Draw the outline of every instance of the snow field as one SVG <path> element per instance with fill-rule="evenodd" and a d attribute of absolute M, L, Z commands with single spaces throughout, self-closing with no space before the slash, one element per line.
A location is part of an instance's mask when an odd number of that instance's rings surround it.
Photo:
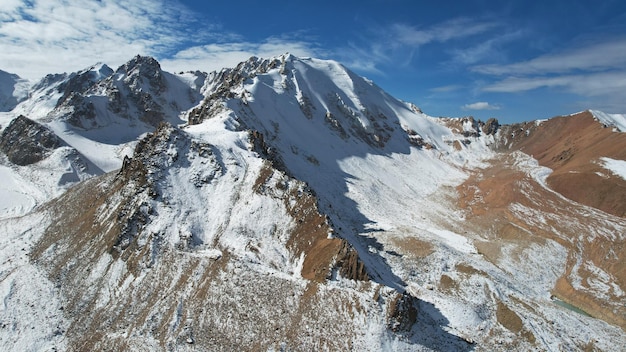
<path fill-rule="evenodd" d="M 63 315 L 63 302 L 56 287 L 39 269 L 29 262 L 29 253 L 32 246 L 50 220 L 41 214 L 33 214 L 14 219 L 6 219 L 0 221 L 0 286 L 0 348 L 4 351 L 50 350 L 54 348 L 61 350 L 65 350 L 65 339 L 64 335 L 69 325 Z"/>

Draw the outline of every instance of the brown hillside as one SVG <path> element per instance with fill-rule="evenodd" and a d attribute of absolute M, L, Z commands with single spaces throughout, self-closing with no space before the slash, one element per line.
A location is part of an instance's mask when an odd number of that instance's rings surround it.
<path fill-rule="evenodd" d="M 600 161 L 601 156 L 619 160 L 626 160 L 626 133 L 616 132 L 597 121 L 589 111 L 569 116 L 555 117 L 540 124 L 528 123 L 510 126 L 504 132 L 508 134 L 510 148 L 520 150 L 534 157 L 542 165 L 550 168 L 554 171 L 547 179 L 548 184 L 552 189 L 569 198 L 583 204 L 591 206 L 621 217 L 626 216 L 626 181 L 603 167 Z"/>
<path fill-rule="evenodd" d="M 591 283 L 602 281 L 593 268 L 600 268 L 615 287 L 624 287 L 626 280 L 626 263 L 623 259 L 625 244 L 623 233 L 626 219 L 609 215 L 559 196 L 540 185 L 526 170 L 517 168 L 515 158 L 504 154 L 490 161 L 490 166 L 476 171 L 462 184 L 457 187 L 459 208 L 466 210 L 466 227 L 486 236 L 474 243 L 480 253 L 497 266 L 503 265 L 517 256 L 522 264 L 525 252 L 532 248 L 547 246 L 553 240 L 566 250 L 568 258 L 563 269 L 563 274 L 555 283 L 552 294 L 597 318 L 626 329 L 626 300 L 620 289 L 603 291 Z"/>

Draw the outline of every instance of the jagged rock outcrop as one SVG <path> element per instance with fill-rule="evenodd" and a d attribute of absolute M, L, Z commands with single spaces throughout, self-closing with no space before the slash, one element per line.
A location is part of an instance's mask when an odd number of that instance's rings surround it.
<path fill-rule="evenodd" d="M 125 76 L 125 82 L 132 88 L 145 88 L 147 85 L 151 91 L 158 93 L 164 91 L 166 87 L 166 84 L 164 78 L 164 74 L 158 61 L 152 57 L 138 55 L 118 68 L 115 72 L 120 75 Z"/>
<path fill-rule="evenodd" d="M 418 299 L 406 293 L 397 293 L 391 300 L 387 313 L 388 317 L 388 325 L 391 330 L 395 332 L 409 332 L 417 320 L 418 310 Z"/>
<path fill-rule="evenodd" d="M 158 61 L 151 57 L 138 55 L 114 71 L 106 65 L 95 65 L 72 75 L 50 76 L 38 84 L 40 90 L 47 84 L 56 86 L 56 90 L 62 94 L 52 114 L 61 116 L 72 125 L 81 129 L 91 129 L 104 127 L 113 124 L 118 124 L 124 120 L 132 126 L 138 123 L 155 128 L 162 122 L 179 123 L 178 115 L 183 111 L 197 104 L 201 98 L 198 86 L 191 87 L 175 75 L 163 71 Z M 194 85 L 202 85 L 205 74 L 198 72 L 188 74 L 197 76 Z"/>
<path fill-rule="evenodd" d="M 428 150 L 431 149 L 436 148 L 430 143 L 425 141 L 424 138 L 415 131 L 406 127 L 402 127 L 406 130 L 408 140 L 410 144 L 421 149 L 422 148 L 424 148 Z"/>
<path fill-rule="evenodd" d="M 287 172 L 287 171 L 284 167 L 283 161 L 280 159 L 280 155 L 278 155 L 276 149 L 272 147 L 265 141 L 265 138 L 261 132 L 254 130 L 248 131 L 251 149 L 259 154 L 262 158 L 266 159 L 271 162 L 274 167 L 282 171 Z"/>
<path fill-rule="evenodd" d="M 111 75 L 114 71 L 106 65 L 95 65 L 87 69 L 71 74 L 67 80 L 58 86 L 58 91 L 63 94 L 57 102 L 56 106 L 58 107 L 64 103 L 74 95 L 81 95 L 103 78 Z"/>
<path fill-rule="evenodd" d="M 150 221 L 151 216 L 155 216 L 154 207 L 151 200 L 164 201 L 160 198 L 161 193 L 159 184 L 166 176 L 167 168 L 184 165 L 189 161 L 179 160 L 179 153 L 183 153 L 183 158 L 194 157 L 205 159 L 206 169 L 201 172 L 190 174 L 190 180 L 194 186 L 199 188 L 203 185 L 210 182 L 220 170 L 218 163 L 213 154 L 211 145 L 191 140 L 185 133 L 169 124 L 162 122 L 154 132 L 149 134 L 136 145 L 132 158 L 125 158 L 122 168 L 117 174 L 116 181 L 122 184 L 132 184 L 132 190 L 128 191 L 136 195 L 129 198 L 123 209 L 119 211 L 118 222 L 123 225 L 114 247 L 118 251 L 122 251 L 135 241 L 135 237 L 140 233 L 143 226 Z M 136 199 L 145 199 L 139 203 L 136 203 Z M 189 243 L 185 243 L 182 247 L 188 247 Z M 190 237 L 184 241 L 192 241 Z M 137 196 L 144 193 L 145 197 Z"/>
<path fill-rule="evenodd" d="M 70 74 L 67 79 L 57 86 L 57 90 L 63 94 L 58 100 L 56 104 L 56 108 L 70 108 L 71 111 L 67 118 L 68 122 L 77 127 L 84 128 L 95 127 L 96 111 L 94 103 L 85 94 L 95 85 L 104 78 L 109 76 L 113 73 L 112 69 L 105 65 L 95 65 L 79 72 Z"/>
<path fill-rule="evenodd" d="M 489 118 L 482 126 L 482 130 L 484 134 L 491 135 L 495 135 L 498 130 L 500 126 L 499 121 L 495 118 Z"/>
<path fill-rule="evenodd" d="M 153 126 L 157 126 L 161 122 L 165 120 L 165 116 L 163 108 L 155 98 L 160 96 L 166 89 L 166 84 L 163 72 L 158 61 L 151 57 L 143 57 L 138 55 L 116 70 L 116 74 L 123 77 L 124 88 L 127 88 L 128 92 L 127 96 L 130 102 L 135 105 L 139 114 L 139 119 Z M 112 101 L 113 106 L 125 105 L 123 101 L 115 100 L 121 95 L 114 95 Z"/>
<path fill-rule="evenodd" d="M 368 281 L 369 277 L 364 264 L 359 257 L 358 252 L 354 248 L 344 241 L 338 252 L 335 260 L 337 264 L 336 265 L 339 269 L 339 273 L 342 277 L 359 281 Z"/>
<path fill-rule="evenodd" d="M 485 122 L 472 116 L 466 116 L 468 117 L 456 118 L 440 118 L 440 121 L 445 125 L 450 128 L 452 135 L 444 136 L 444 142 L 453 147 L 455 150 L 460 151 L 472 144 L 472 142 L 482 138 L 488 145 L 493 145 L 492 148 L 494 148 L 502 143 L 496 136 L 500 126 L 498 120 L 494 118 L 490 118 Z"/>
<path fill-rule="evenodd" d="M 44 159 L 55 149 L 62 145 L 61 140 L 50 130 L 44 126 L 22 115 L 20 115 L 9 124 L 3 132 L 0 138 L 0 150 L 5 153 L 10 161 L 15 164 L 23 166 L 35 163 Z"/>

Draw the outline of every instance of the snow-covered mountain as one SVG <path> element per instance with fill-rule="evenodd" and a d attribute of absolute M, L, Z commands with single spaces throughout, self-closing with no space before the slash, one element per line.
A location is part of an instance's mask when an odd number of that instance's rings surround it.
<path fill-rule="evenodd" d="M 198 72 L 175 75 L 162 71 L 158 62 L 152 58 L 137 56 L 114 71 L 104 64 L 98 64 L 75 73 L 67 74 L 50 74 L 34 85 L 29 93 L 30 98 L 17 105 L 12 111 L 0 114 L 0 132 L 6 129 L 15 117 L 20 116 L 35 121 L 54 133 L 60 140 L 63 147 L 49 159 L 40 162 L 47 165 L 29 166 L 9 164 L 0 165 L 0 172 L 5 180 L 5 186 L 0 189 L 6 200 L 1 208 L 12 215 L 22 214 L 65 191 L 68 187 L 68 175 L 76 175 L 70 179 L 74 182 L 93 176 L 119 169 L 125 156 L 130 156 L 139 137 L 155 129 L 158 124 L 164 121 L 174 124 L 183 123 L 179 115 L 200 102 L 202 98 L 200 92 L 205 74 Z"/>
<path fill-rule="evenodd" d="M 27 94 L 30 83 L 26 80 L 21 78 L 17 75 L 0 70 L 0 112 L 4 112 L 12 110 L 17 104 L 27 98 Z"/>
<path fill-rule="evenodd" d="M 137 56 L 114 71 L 102 63 L 73 74 L 49 75 L 30 89 L 29 98 L 0 116 L 2 193 L 0 290 L 3 300 L 0 340 L 4 350 L 68 349 L 73 350 L 435 350 L 454 351 L 614 349 L 626 345 L 626 300 L 623 250 L 626 221 L 623 205 L 626 134 L 620 132 L 624 116 L 592 112 L 503 127 L 494 119 L 484 122 L 470 118 L 432 118 L 413 105 L 398 100 L 336 62 L 285 55 L 268 59 L 252 58 L 229 70 L 167 74 L 153 58 Z M 580 183 L 591 185 L 589 190 L 581 191 Z"/>

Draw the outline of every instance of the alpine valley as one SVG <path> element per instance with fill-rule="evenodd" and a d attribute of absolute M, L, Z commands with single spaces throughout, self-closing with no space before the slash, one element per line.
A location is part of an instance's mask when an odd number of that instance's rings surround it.
<path fill-rule="evenodd" d="M 0 71 L 0 349 L 4 351 L 349 351 L 626 351 L 626 115 L 590 111 L 538 121 L 501 126 L 496 119 L 431 118 L 414 105 L 398 100 L 337 62 L 284 55 L 268 59 L 253 58 L 220 72 L 165 73 L 154 58 L 137 56 L 115 70 L 101 63 L 72 74 L 51 74 L 35 84 Z"/>

